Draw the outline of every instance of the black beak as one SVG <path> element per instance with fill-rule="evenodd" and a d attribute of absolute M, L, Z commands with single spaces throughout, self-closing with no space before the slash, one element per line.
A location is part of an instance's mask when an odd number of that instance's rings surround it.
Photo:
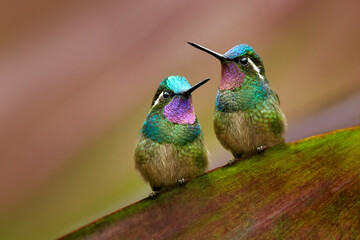
<path fill-rule="evenodd" d="M 181 93 L 181 95 L 186 96 L 184 97 L 189 97 L 192 92 L 204 84 L 210 80 L 210 78 L 209 78 L 207 79 L 206 79 L 198 83 L 189 89 Z"/>
<path fill-rule="evenodd" d="M 197 48 L 205 52 L 206 52 L 215 57 L 221 61 L 227 60 L 225 59 L 227 58 L 223 56 L 223 55 L 211 50 L 200 45 L 192 42 L 186 42 L 189 44 L 196 48 Z"/>

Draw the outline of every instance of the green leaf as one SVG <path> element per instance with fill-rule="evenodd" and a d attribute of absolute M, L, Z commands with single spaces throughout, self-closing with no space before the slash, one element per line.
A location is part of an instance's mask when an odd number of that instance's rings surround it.
<path fill-rule="evenodd" d="M 240 161 L 231 166 L 225 166 L 206 173 L 187 183 L 186 185 L 161 194 L 157 199 L 144 199 L 85 226 L 63 237 L 63 239 L 211 239 L 354 239 L 360 235 L 360 126 L 311 137 L 295 142 L 276 146 L 259 155 Z"/>

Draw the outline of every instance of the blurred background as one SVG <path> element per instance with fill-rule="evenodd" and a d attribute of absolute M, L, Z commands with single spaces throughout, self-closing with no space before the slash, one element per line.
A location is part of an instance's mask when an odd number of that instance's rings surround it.
<path fill-rule="evenodd" d="M 288 119 L 287 142 L 324 132 L 360 124 L 360 46 L 360 1 L 302 1 L 298 0 L 248 1 L 86 1 L 4 0 L 0 8 L 0 200 L 0 239 L 49 239 L 58 237 L 85 224 L 147 196 L 151 189 L 134 169 L 133 153 L 138 133 L 149 109 L 151 101 L 160 81 L 169 75 L 184 75 L 192 85 L 208 77 L 212 80 L 193 95 L 195 110 L 202 126 L 212 161 L 210 169 L 224 164 L 232 156 L 220 146 L 213 132 L 212 117 L 220 74 L 220 64 L 216 59 L 188 45 L 185 41 L 194 41 L 223 54 L 235 44 L 246 43 L 252 46 L 263 59 L 268 80 L 281 99 L 281 106 Z"/>

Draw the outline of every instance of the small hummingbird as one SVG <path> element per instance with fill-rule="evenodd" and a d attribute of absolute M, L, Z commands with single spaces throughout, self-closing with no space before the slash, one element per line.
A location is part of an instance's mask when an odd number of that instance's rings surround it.
<path fill-rule="evenodd" d="M 189 179 L 194 177 L 204 172 L 208 164 L 208 154 L 204 144 L 202 132 L 192 104 L 192 92 L 207 82 L 209 79 L 204 80 L 191 87 L 185 77 L 177 76 L 169 76 L 162 81 L 153 99 L 151 107 L 141 130 L 135 152 L 135 165 L 137 170 L 139 170 L 145 181 L 148 181 L 153 191 L 149 197 L 154 197 L 158 194 L 160 190 L 174 188 L 177 184 L 182 185 Z"/>
<path fill-rule="evenodd" d="M 221 79 L 216 98 L 216 104 L 214 116 L 214 127 L 216 135 L 222 145 L 233 154 L 234 158 L 227 163 L 231 164 L 243 156 L 248 156 L 257 152 L 261 153 L 267 148 L 284 142 L 283 135 L 286 128 L 286 118 L 280 108 L 280 102 L 277 94 L 270 88 L 269 83 L 265 75 L 265 70 L 262 60 L 256 53 L 253 48 L 245 44 L 241 44 L 233 47 L 223 55 L 213 51 L 193 42 L 187 42 L 192 46 L 210 54 L 220 60 L 221 64 Z"/>

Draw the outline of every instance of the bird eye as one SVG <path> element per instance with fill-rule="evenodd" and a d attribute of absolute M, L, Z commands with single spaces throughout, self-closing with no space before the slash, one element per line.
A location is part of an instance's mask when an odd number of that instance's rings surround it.
<path fill-rule="evenodd" d="M 241 65 L 247 65 L 248 63 L 248 58 L 244 57 L 239 60 L 239 61 Z"/>
<path fill-rule="evenodd" d="M 167 92 L 163 92 L 163 98 L 166 99 L 170 97 L 170 94 Z"/>

